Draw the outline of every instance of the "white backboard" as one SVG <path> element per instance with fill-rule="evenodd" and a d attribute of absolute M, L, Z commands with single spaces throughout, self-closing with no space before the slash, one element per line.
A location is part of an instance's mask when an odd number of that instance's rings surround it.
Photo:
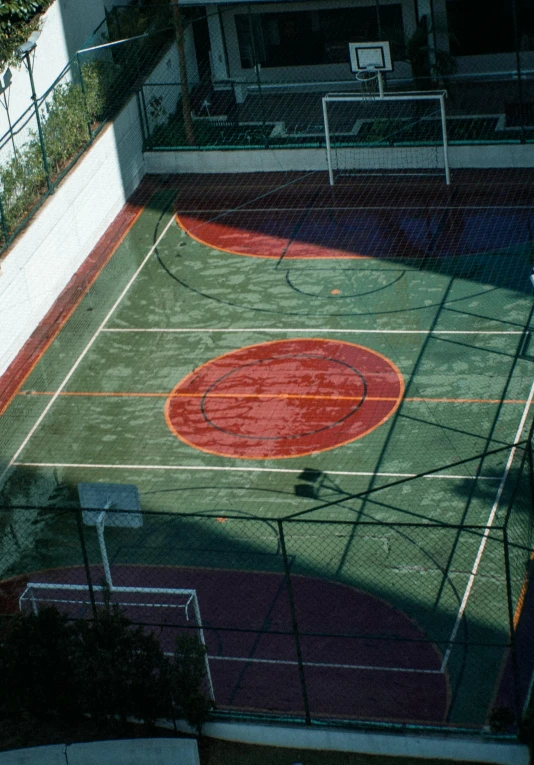
<path fill-rule="evenodd" d="M 392 71 L 393 68 L 391 58 L 390 46 L 388 41 L 381 41 L 377 42 L 367 42 L 349 43 L 349 51 L 351 67 L 353 72 L 365 71 L 371 68 L 377 71 Z"/>
<path fill-rule="evenodd" d="M 93 483 L 78 483 L 78 489 L 84 524 L 95 526 L 103 511 L 106 511 L 104 526 L 140 528 L 143 524 L 140 501 L 137 486 L 125 484 Z"/>

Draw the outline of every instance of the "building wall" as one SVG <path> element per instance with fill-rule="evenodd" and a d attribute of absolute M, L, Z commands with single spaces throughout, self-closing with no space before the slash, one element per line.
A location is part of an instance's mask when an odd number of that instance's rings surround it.
<path fill-rule="evenodd" d="M 261 69 L 261 83 L 290 82 L 300 81 L 304 82 L 352 81 L 354 76 L 348 63 L 307 66 L 271 67 Z M 230 79 L 255 84 L 256 74 L 252 68 L 242 68 L 236 28 L 235 15 L 247 13 L 247 5 L 227 7 L 220 5 L 228 56 Z M 344 8 L 354 5 L 358 7 L 376 8 L 375 0 L 359 0 L 356 4 L 347 0 L 331 0 L 327 3 L 322 0 L 309 0 L 306 2 L 261 4 L 261 7 L 251 2 L 251 13 L 260 13 L 292 11 L 305 11 Z M 413 33 L 416 23 L 413 0 L 380 0 L 380 6 L 402 4 L 404 32 L 407 36 Z M 410 76 L 410 66 L 404 62 L 395 62 L 395 76 L 401 77 Z M 221 57 L 220 41 L 212 35 L 212 60 Z M 211 4 L 206 10 L 213 13 Z"/>
<path fill-rule="evenodd" d="M 172 40 L 165 54 L 146 80 L 143 86 L 143 93 L 144 103 L 143 116 L 146 123 L 147 134 L 151 134 L 158 125 L 165 123 L 170 115 L 175 113 L 181 98 L 180 83 L 180 72 L 178 58 L 178 51 L 176 42 Z M 199 74 L 195 51 L 192 29 L 189 27 L 184 30 L 184 44 L 186 59 L 188 85 L 190 89 L 199 83 Z"/>
<path fill-rule="evenodd" d="M 60 74 L 76 51 L 91 34 L 105 17 L 104 0 L 57 0 L 42 17 L 42 31 L 35 52 L 32 56 L 35 86 L 38 97 L 46 92 Z M 5 95 L 9 111 L 9 115 L 12 125 L 32 105 L 30 84 L 28 74 L 24 65 L 10 66 L 12 81 Z M 3 95 L 0 99 L 0 138 L 9 130 L 9 124 Z M 0 149 L 0 163 L 6 162 Z"/>

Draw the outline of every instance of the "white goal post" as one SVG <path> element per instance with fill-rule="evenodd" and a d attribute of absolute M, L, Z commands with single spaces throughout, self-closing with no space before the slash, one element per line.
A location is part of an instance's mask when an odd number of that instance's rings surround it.
<path fill-rule="evenodd" d="M 322 100 L 328 170 L 330 184 L 335 185 L 335 171 L 350 173 L 383 173 L 389 171 L 412 175 L 420 175 L 432 171 L 443 174 L 446 184 L 450 185 L 450 174 L 445 103 L 446 91 L 410 92 L 385 93 L 381 90 L 373 93 L 335 93 L 324 96 Z"/>
<path fill-rule="evenodd" d="M 92 585 L 91 589 L 85 584 L 73 584 L 50 582 L 28 582 L 19 599 L 19 610 L 37 615 L 41 606 L 53 606 L 72 619 L 85 618 L 91 614 L 92 607 L 107 608 L 108 604 L 107 598 L 113 595 L 112 605 L 117 605 L 133 625 L 142 624 L 146 628 L 155 627 L 166 629 L 174 635 L 174 627 L 179 628 L 178 621 L 173 616 L 173 611 L 179 610 L 183 613 L 185 624 L 192 622 L 193 631 L 206 650 L 204 661 L 207 682 L 211 698 L 215 701 L 215 696 L 203 626 L 196 589 L 120 586 L 114 586 L 112 591 L 105 585 Z M 171 655 L 173 651 L 165 650 L 166 655 Z"/>

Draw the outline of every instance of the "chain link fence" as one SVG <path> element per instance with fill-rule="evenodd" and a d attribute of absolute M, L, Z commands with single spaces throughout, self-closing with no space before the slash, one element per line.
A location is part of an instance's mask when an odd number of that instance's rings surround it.
<path fill-rule="evenodd" d="M 385 78 L 386 91 L 447 90 L 447 131 L 450 144 L 519 144 L 534 141 L 534 14 L 527 0 L 496 0 L 480 14 L 477 3 L 451 0 L 431 4 L 431 12 L 424 14 L 414 4 L 377 2 L 364 6 L 357 0 L 327 0 L 310 11 L 288 2 L 223 4 L 216 7 L 189 4 L 142 4 L 115 7 L 46 93 L 35 95 L 34 102 L 0 140 L 0 247 L 7 245 L 95 137 L 132 94 L 137 94 L 146 150 L 325 147 L 325 140 L 321 98 L 329 92 L 374 93 L 372 82 L 356 80 L 349 66 L 348 42 L 389 40 L 394 68 Z M 439 119 L 422 131 L 419 119 L 414 135 L 390 103 L 387 116 L 369 120 L 354 118 L 330 136 L 333 146 L 391 145 L 392 140 L 408 145 L 440 143 Z M 395 132 L 385 129 L 386 122 L 396 126 Z"/>
<path fill-rule="evenodd" d="M 164 646 L 171 646 L 174 636 L 185 629 L 200 634 L 207 648 L 210 677 L 219 716 L 252 716 L 313 722 L 484 730 L 507 735 L 516 733 L 528 701 L 533 670 L 534 596 L 529 578 L 532 549 L 532 458 L 530 441 L 470 459 L 471 465 L 497 466 L 515 449 L 514 469 L 508 462 L 493 486 L 481 523 L 371 521 L 362 511 L 364 502 L 387 504 L 424 501 L 430 473 L 322 502 L 315 475 L 302 475 L 318 498 L 317 511 L 280 518 L 246 517 L 236 511 L 221 515 L 175 512 L 83 511 L 72 503 L 77 487 L 57 485 L 47 507 L 4 505 L 0 512 L 0 614 L 53 604 L 73 618 L 93 618 L 103 599 L 104 588 L 134 623 L 156 632 Z M 325 509 L 341 503 L 352 510 L 345 521 L 326 517 Z M 488 494 L 487 481 L 473 489 L 466 506 Z"/>
<path fill-rule="evenodd" d="M 362 93 L 370 89 L 369 83 L 356 80 L 349 66 L 348 42 L 389 40 L 394 68 L 386 77 L 387 91 L 420 91 L 447 89 L 448 137 L 453 144 L 522 143 L 534 140 L 534 13 L 526 0 L 496 0 L 479 12 L 476 2 L 462 3 L 456 0 L 433 3 L 429 14 L 417 9 L 418 4 L 377 2 L 363 6 L 358 0 L 328 0 L 307 11 L 294 3 L 278 2 L 275 6 L 256 2 L 221 5 L 214 9 L 203 5 L 182 7 L 181 12 L 184 26 L 194 39 L 196 73 L 190 82 L 192 125 L 186 131 L 181 105 L 172 114 L 166 104 L 178 101 L 182 78 L 177 69 L 175 82 L 145 84 L 140 91 L 143 102 L 165 104 L 166 118 L 146 121 L 147 149 L 202 147 L 207 148 L 324 147 L 324 130 L 320 99 L 327 93 L 344 92 Z M 367 141 L 352 129 L 354 144 Z"/>
<path fill-rule="evenodd" d="M 26 56 L 22 63 L 31 78 L 34 94 L 33 103 L 20 118 L 13 123 L 9 132 L 0 138 L 0 249 L 9 244 L 104 127 L 118 112 L 158 63 L 172 43 L 174 32 L 169 7 L 157 7 L 145 9 L 118 7 L 114 9 L 44 94 L 36 94 L 33 83 L 31 55 Z"/>

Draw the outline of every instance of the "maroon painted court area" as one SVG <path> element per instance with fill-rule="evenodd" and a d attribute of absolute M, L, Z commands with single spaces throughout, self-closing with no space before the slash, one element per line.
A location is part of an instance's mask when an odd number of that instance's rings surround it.
<path fill-rule="evenodd" d="M 310 711 L 313 718 L 362 719 L 431 723 L 445 721 L 448 703 L 448 677 L 440 671 L 441 655 L 409 616 L 383 600 L 351 587 L 310 577 L 292 575 L 292 589 L 300 637 L 304 676 Z M 196 590 L 208 654 L 217 708 L 304 715 L 304 702 L 286 580 L 282 573 L 130 565 L 112 567 L 114 586 L 173 588 L 188 588 Z M 187 623 L 182 608 L 172 608 L 173 598 L 163 595 L 153 596 L 143 593 L 132 599 L 136 605 L 123 607 L 130 619 L 155 627 L 166 650 L 172 650 L 173 639 L 179 629 L 192 624 L 191 613 Z M 32 575 L 31 580 L 43 583 L 86 584 L 83 567 L 50 570 Z M 13 608 L 26 582 L 17 579 L 2 583 L 0 593 L 10 597 Z M 80 618 L 91 616 L 86 606 L 62 605 L 70 616 Z M 100 567 L 92 567 L 91 573 L 94 584 L 99 584 L 104 573 Z M 54 598 L 66 597 L 64 591 L 53 589 L 48 593 Z"/>
<path fill-rule="evenodd" d="M 179 382 L 166 403 L 166 417 L 169 427 L 183 441 L 194 448 L 224 456 L 248 459 L 295 457 L 330 449 L 362 437 L 382 424 L 399 405 L 404 389 L 401 373 L 393 363 L 379 353 L 352 343 L 320 339 L 292 339 L 259 344 L 243 348 L 213 359 Z"/>
<path fill-rule="evenodd" d="M 532 171 L 497 171 L 455 171 L 452 185 L 448 187 L 439 179 L 410 179 L 405 177 L 342 179 L 331 188 L 319 172 L 303 176 L 287 174 L 286 183 L 276 185 L 276 174 L 262 174 L 260 190 L 258 177 L 254 175 L 240 181 L 240 187 L 228 176 L 219 176 L 216 188 L 211 177 L 191 179 L 191 188 L 184 188 L 177 201 L 176 210 L 178 223 L 191 237 L 211 247 L 236 254 L 277 259 L 324 258 L 367 258 L 412 259 L 466 256 L 498 251 L 505 248 L 527 246 L 531 240 L 534 223 L 529 187 L 532 182 Z"/>

